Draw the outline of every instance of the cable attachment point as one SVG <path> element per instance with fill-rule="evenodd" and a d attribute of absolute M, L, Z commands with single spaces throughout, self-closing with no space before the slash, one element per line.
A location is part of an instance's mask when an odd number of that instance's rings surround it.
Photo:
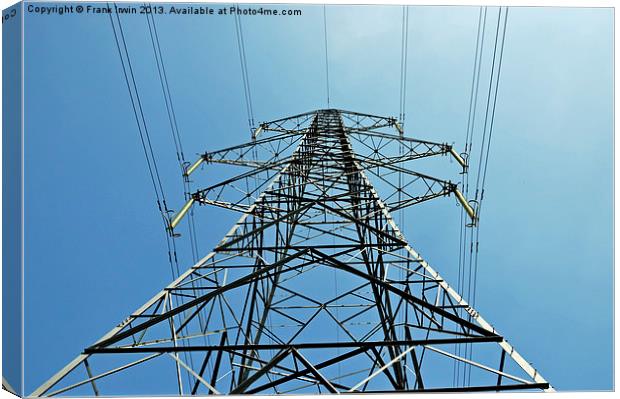
<path fill-rule="evenodd" d="M 170 221 L 167 229 L 170 235 L 174 237 L 181 236 L 174 233 L 174 229 L 180 222 L 190 209 L 193 204 L 197 199 L 196 193 L 192 195 L 186 203 L 176 215 Z"/>
<path fill-rule="evenodd" d="M 474 208 L 475 206 L 477 209 L 477 201 L 474 200 L 468 201 L 458 189 L 459 188 L 454 188 L 453 191 L 457 199 L 463 207 L 469 216 L 471 220 L 471 226 L 467 226 L 470 227 L 475 226 L 477 222 L 477 216 L 476 212 Z M 475 204 L 473 206 L 469 204 Z"/>
<path fill-rule="evenodd" d="M 461 155 L 465 153 L 460 154 L 456 152 L 452 146 L 449 146 L 449 151 L 450 153 L 458 163 L 462 166 L 463 170 L 463 172 L 466 172 L 468 168 L 467 157 L 463 158 Z"/>
<path fill-rule="evenodd" d="M 254 142 L 258 136 L 261 132 L 263 128 L 262 124 L 261 126 L 260 124 L 259 127 L 253 130 L 252 131 L 252 132 L 251 138 Z"/>
<path fill-rule="evenodd" d="M 404 131 L 398 121 L 395 120 L 394 123 L 395 128 L 396 128 L 399 133 L 399 134 L 402 138 L 404 135 Z"/>
<path fill-rule="evenodd" d="M 466 223 L 466 227 L 476 227 L 478 222 L 478 216 L 479 202 L 476 200 L 469 200 L 469 204 L 472 209 L 474 210 L 475 218 L 476 219 L 473 219 L 471 223 Z"/>
<path fill-rule="evenodd" d="M 467 174 L 468 172 L 469 158 L 469 154 L 466 152 L 462 152 L 458 155 L 465 161 L 465 167 L 464 165 L 462 172 L 459 174 Z"/>
<path fill-rule="evenodd" d="M 199 159 L 194 162 L 195 163 L 190 166 L 185 168 L 184 169 L 183 177 L 187 179 L 191 173 L 193 173 L 204 161 L 209 162 L 211 158 L 211 154 L 206 153 L 202 155 L 201 155 Z M 189 163 L 186 164 L 189 165 Z"/>

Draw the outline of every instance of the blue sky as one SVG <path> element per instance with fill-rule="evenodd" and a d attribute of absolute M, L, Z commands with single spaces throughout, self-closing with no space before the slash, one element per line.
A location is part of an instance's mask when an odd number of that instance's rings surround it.
<path fill-rule="evenodd" d="M 510 8 L 481 231 L 477 309 L 559 390 L 607 390 L 612 388 L 612 275 L 613 13 L 611 9 Z M 42 16 L 25 13 L 25 230 L 25 391 L 30 392 L 171 280 L 164 237 L 108 16 L 87 15 Z M 155 16 L 180 132 L 187 157 L 249 139 L 233 19 L 229 17 Z M 406 135 L 453 144 L 463 149 L 479 8 L 475 7 L 411 7 L 410 16 Z M 303 17 L 242 17 L 256 120 L 265 121 L 326 106 L 322 6 L 302 6 Z M 331 102 L 334 107 L 389 116 L 398 116 L 401 8 L 396 6 L 327 6 Z M 125 16 L 123 26 L 169 205 L 178 210 L 183 202 L 182 188 L 145 16 Z M 460 210 L 447 198 L 408 210 L 404 233 L 414 245 L 450 283 L 456 272 Z M 228 230 L 238 216 L 201 209 L 197 214 L 201 253 L 206 254 Z M 190 253 L 181 237 L 181 265 L 190 266 Z"/>

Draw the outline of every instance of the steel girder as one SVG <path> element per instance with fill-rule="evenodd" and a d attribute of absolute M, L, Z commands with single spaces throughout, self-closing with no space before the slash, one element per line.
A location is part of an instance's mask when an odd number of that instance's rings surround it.
<path fill-rule="evenodd" d="M 193 193 L 190 200 L 169 226 L 171 234 L 189 208 L 197 204 L 228 208 L 242 213 L 240 219 L 213 250 L 38 388 L 31 396 L 124 394 L 124 385 L 143 378 L 157 379 L 157 391 L 139 394 L 299 393 L 485 391 L 524 389 L 554 390 L 547 381 L 413 249 L 393 219 L 391 212 L 435 198 L 459 194 L 457 184 L 410 170 L 405 163 L 418 159 L 445 155 L 454 157 L 463 168 L 466 164 L 450 145 L 405 138 L 395 119 L 331 109 L 315 111 L 262 124 L 249 143 L 203 154 L 184 174 L 188 180 L 204 163 L 236 168 L 232 176 Z M 456 362 L 474 370 L 470 382 L 455 381 L 451 365 Z M 476 346 L 476 358 L 462 355 L 464 346 Z M 382 199 L 376 188 L 393 192 Z M 470 206 L 475 223 L 475 208 L 462 199 L 462 206 Z M 396 145 L 401 149 L 397 155 L 387 155 Z M 372 184 L 369 174 L 380 184 Z"/>

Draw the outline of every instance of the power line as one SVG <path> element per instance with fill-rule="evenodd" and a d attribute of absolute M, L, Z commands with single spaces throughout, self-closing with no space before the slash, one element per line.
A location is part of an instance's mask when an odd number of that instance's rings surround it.
<path fill-rule="evenodd" d="M 327 23 L 326 10 L 326 6 L 324 3 L 323 7 L 323 11 L 324 33 L 324 37 L 325 59 L 326 83 L 327 107 L 330 108 L 330 83 L 329 72 L 328 49 L 328 34 Z"/>
<path fill-rule="evenodd" d="M 175 147 L 177 159 L 182 172 L 184 168 L 185 160 L 182 149 L 182 144 L 180 134 L 178 131 L 178 127 L 174 113 L 174 108 L 170 94 L 169 86 L 165 69 L 165 65 L 154 18 L 150 13 L 145 13 L 151 42 L 158 72 L 160 83 L 169 121 L 171 132 Z M 176 244 L 174 235 L 170 238 L 167 234 L 170 265 L 174 264 L 176 269 L 172 269 L 173 279 L 179 275 L 179 268 L 176 250 Z"/>
<path fill-rule="evenodd" d="M 244 91 L 244 96 L 246 105 L 246 109 L 250 131 L 254 130 L 255 123 L 254 118 L 252 96 L 247 64 L 247 58 L 245 48 L 245 44 L 241 20 L 239 14 L 235 14 L 235 26 L 237 43 L 240 62 L 242 79 Z"/>
<path fill-rule="evenodd" d="M 401 127 L 404 127 L 405 119 L 407 77 L 408 45 L 409 6 L 403 6 L 402 11 L 401 36 L 401 46 L 400 79 L 400 93 L 399 116 Z"/>
<path fill-rule="evenodd" d="M 486 23 L 487 7 L 480 7 L 478 16 L 476 41 L 470 91 L 469 96 L 469 103 L 468 116 L 465 135 L 465 149 L 464 151 L 469 161 L 469 155 L 472 149 L 471 142 L 473 139 L 473 130 L 475 123 L 477 104 L 478 90 L 480 82 L 480 74 L 484 44 L 484 39 Z M 470 239 L 468 236 L 469 229 L 465 218 L 465 210 L 461 208 L 460 222 L 459 247 L 459 259 L 458 270 L 457 289 L 462 293 L 465 285 L 465 267 L 467 263 L 467 247 Z M 468 197 L 469 181 L 469 170 L 465 169 L 462 174 L 461 183 L 465 197 Z M 455 387 L 460 375 L 461 362 L 455 360 L 453 367 L 453 384 Z M 456 346 L 455 350 L 460 356 L 460 346 Z M 459 310 L 461 315 L 463 310 Z"/>
<path fill-rule="evenodd" d="M 148 25 L 150 38 L 157 66 L 160 83 L 169 121 L 172 136 L 175 147 L 176 155 L 182 174 L 187 164 L 184 155 L 181 135 L 179 130 L 171 94 L 163 55 L 154 17 L 152 13 L 145 13 Z M 195 231 L 190 228 L 189 231 L 190 241 L 190 245 L 192 252 L 192 260 L 197 261 L 198 254 L 196 249 L 197 243 Z M 177 263 L 176 243 L 175 241 L 176 237 L 171 235 L 173 243 L 171 256 Z M 187 196 L 191 191 L 191 186 L 188 179 L 182 178 Z M 178 275 L 178 264 L 176 265 L 177 271 L 176 275 Z M 193 219 L 193 215 L 190 215 L 190 219 Z"/>
<path fill-rule="evenodd" d="M 491 72 L 491 77 L 489 81 L 489 85 L 488 89 L 484 123 L 483 130 L 483 137 L 481 143 L 480 152 L 480 156 L 476 180 L 476 186 L 475 199 L 478 200 L 479 196 L 479 186 L 481 174 L 483 157 L 484 153 L 485 153 L 484 148 L 487 133 L 487 129 L 489 118 L 489 112 L 491 103 L 493 78 L 495 73 L 495 68 L 497 56 L 497 52 L 499 37 L 501 13 L 501 6 L 498 13 L 497 26 L 495 36 L 495 42 L 492 61 Z"/>
<path fill-rule="evenodd" d="M 483 137 L 480 149 L 480 158 L 476 180 L 476 192 L 475 197 L 478 202 L 477 214 L 479 219 L 480 217 L 484 195 L 484 188 L 486 180 L 486 173 L 488 169 L 488 165 L 495 114 L 504 48 L 508 14 L 508 8 L 505 7 L 503 23 L 501 43 L 499 51 L 499 60 L 495 69 L 497 53 L 499 42 L 499 33 L 502 20 L 502 8 L 500 7 L 498 14 L 491 74 L 487 96 L 487 101 L 483 131 Z M 470 252 L 473 250 L 475 244 L 475 251 L 470 254 L 470 275 L 473 268 L 473 276 L 470 277 L 470 285 L 473 280 L 473 287 L 469 288 L 470 303 L 475 307 L 479 256 L 480 236 L 480 224 L 477 223 L 471 238 L 472 242 Z M 471 366 L 469 366 L 468 382 L 471 382 Z M 473 346 L 469 345 L 470 349 L 470 359 L 473 354 Z M 490 123 L 489 120 L 489 107 L 491 111 Z M 482 184 L 480 185 L 481 172 L 482 174 Z M 488 127 L 488 138 L 487 135 L 487 125 Z"/>
<path fill-rule="evenodd" d="M 405 113 L 406 93 L 407 58 L 408 48 L 408 16 L 409 10 L 408 6 L 403 6 L 402 11 L 401 36 L 401 54 L 400 73 L 399 118 L 401 126 L 401 134 L 404 135 L 403 128 L 404 130 L 404 117 Z M 403 192 L 403 177 L 404 161 L 399 164 L 400 169 L 398 175 L 398 198 L 399 204 L 402 200 Z M 398 211 L 399 223 L 404 228 L 405 210 L 406 209 L 402 208 Z M 399 155 L 401 159 L 404 155 L 404 145 L 402 140 L 399 140 Z M 401 268 L 400 272 L 401 280 L 405 278 L 405 272 Z"/>
<path fill-rule="evenodd" d="M 473 200 L 479 203 L 479 186 L 482 163 L 487 137 L 487 129 L 489 117 L 489 109 L 492 97 L 491 92 L 495 74 L 501 17 L 501 7 L 499 7 L 495 36 L 491 67 L 491 72 L 488 89 L 482 138 L 480 146 L 480 156 L 476 178 L 475 195 Z M 477 279 L 476 273 L 477 269 L 476 262 L 479 246 L 479 220 L 470 237 L 467 293 L 468 301 L 472 300 L 472 281 Z M 464 368 L 463 383 L 471 378 L 471 367 L 467 366 Z M 471 351 L 472 345 L 465 345 L 465 358 L 472 356 Z M 480 207 L 478 204 L 478 218 L 480 218 L 479 211 Z"/>
<path fill-rule="evenodd" d="M 174 108 L 165 66 L 158 34 L 153 14 L 151 13 L 145 13 L 149 29 L 150 37 L 157 65 L 160 82 L 165 101 L 168 117 L 177 155 L 177 158 L 182 165 L 185 161 L 185 160 L 181 138 L 179 131 Z"/>
<path fill-rule="evenodd" d="M 166 203 L 165 194 L 157 166 L 157 161 L 151 141 L 135 78 L 135 76 L 127 46 L 120 16 L 116 13 L 118 28 L 118 35 L 115 27 L 114 20 L 110 13 L 110 20 L 114 35 L 116 45 L 123 70 L 123 73 L 130 97 L 134 114 L 138 128 L 140 138 L 151 180 L 155 194 L 157 203 L 164 225 L 166 241 L 168 253 L 168 260 L 173 278 L 176 278 L 180 273 L 177 255 L 175 238 L 169 235 L 167 231 L 169 210 Z M 184 357 L 193 366 L 193 358 L 185 353 Z M 190 373 L 186 371 L 188 380 L 191 379 Z M 173 299 L 178 305 L 178 297 Z M 158 72 L 161 64 L 158 59 Z M 149 31 L 152 35 L 150 24 L 149 25 Z M 166 91 L 164 90 L 164 97 L 166 97 Z M 168 108 L 168 102 L 166 99 L 166 105 Z M 125 58 L 127 62 L 127 67 L 125 64 Z M 180 157 L 178 151 L 176 156 Z M 155 51 L 156 57 L 157 60 L 157 51 Z"/>
<path fill-rule="evenodd" d="M 158 74 L 169 121 L 172 136 L 175 147 L 176 155 L 182 175 L 186 166 L 186 163 L 182 147 L 182 142 L 175 113 L 166 71 L 164 59 L 154 17 L 152 13 L 145 13 L 151 42 L 158 71 Z M 176 279 L 180 274 L 176 237 L 174 234 L 166 234 L 167 247 L 168 251 L 168 258 L 171 268 L 173 279 Z M 196 240 L 194 231 L 190 228 L 190 245 L 192 249 L 192 256 L 195 262 L 197 257 L 194 254 L 194 248 Z M 187 353 L 183 353 L 184 360 L 194 368 L 193 356 Z M 182 178 L 185 190 L 186 196 L 191 192 L 191 187 L 188 179 Z M 179 299 L 175 296 L 170 299 L 178 305 Z M 190 373 L 186 370 L 188 380 L 192 379 Z M 203 321 L 201 315 L 199 321 L 202 327 Z M 194 295 L 198 294 L 194 289 Z M 185 347 L 185 342 L 181 344 Z M 193 281 L 191 286 L 194 287 Z M 145 7 L 149 6 L 145 3 Z"/>
<path fill-rule="evenodd" d="M 478 22 L 474 62 L 470 94 L 468 117 L 465 140 L 465 153 L 469 154 L 468 150 L 471 151 L 469 144 L 470 138 L 470 132 L 473 133 L 473 128 L 475 121 L 475 112 L 477 105 L 477 98 L 481 65 L 481 60 L 484 47 L 484 38 L 486 19 L 486 7 L 480 7 Z M 462 284 L 461 275 L 462 261 L 464 257 L 464 252 L 460 248 L 459 252 L 459 272 L 458 287 L 460 290 Z M 463 175 L 462 182 L 464 192 L 467 197 L 468 190 L 468 170 L 465 170 Z M 466 226 L 461 222 L 461 236 L 466 233 Z M 461 218 L 465 210 L 461 209 Z M 464 245 L 463 240 L 461 240 L 460 247 Z M 484 20 L 482 19 L 483 15 L 484 8 Z"/>
<path fill-rule="evenodd" d="M 480 214 L 483 198 L 484 200 L 484 189 L 486 180 L 486 176 L 488 168 L 488 164 L 491 145 L 491 140 L 493 131 L 498 92 L 503 56 L 506 32 L 508 13 L 508 7 L 505 7 L 504 17 L 504 21 L 498 68 L 495 84 L 494 95 L 490 125 L 489 130 L 489 134 L 483 171 L 480 202 L 478 208 L 478 214 Z M 474 290 L 472 304 L 475 307 L 476 280 L 474 280 Z M 475 268 L 477 272 L 478 257 L 476 254 Z M 479 225 L 477 225 L 476 230 L 477 238 L 479 233 Z"/>
<path fill-rule="evenodd" d="M 158 208 L 166 224 L 167 218 L 166 214 L 168 210 L 166 204 L 165 195 L 158 170 L 155 156 L 153 150 L 148 129 L 136 83 L 131 60 L 129 55 L 122 25 L 119 15 L 116 13 L 119 32 L 117 33 L 111 13 L 110 20 L 114 35 L 116 45 L 120 59 L 126 84 L 128 89 L 136 122 L 138 126 L 139 135 L 147 164 L 148 170 L 156 197 Z M 125 58 L 127 61 L 127 65 L 125 65 Z M 121 43 L 123 48 L 121 51 Z M 123 49 L 125 57 L 123 55 Z"/>
<path fill-rule="evenodd" d="M 146 17 L 152 46 L 157 66 L 160 83 L 165 103 L 172 136 L 175 147 L 176 156 L 180 166 L 182 175 L 187 164 L 184 154 L 181 134 L 179 129 L 169 83 L 165 65 L 164 58 L 154 17 L 152 13 L 145 13 Z M 192 254 L 192 259 L 195 263 L 198 259 L 198 248 L 196 231 L 193 226 L 194 218 L 193 210 L 190 214 L 189 235 Z M 182 178 L 187 197 L 191 191 L 191 184 L 188 179 Z M 172 247 L 174 252 L 169 258 L 177 259 L 176 248 L 176 242 Z M 172 240 L 175 241 L 175 236 L 172 236 Z"/>

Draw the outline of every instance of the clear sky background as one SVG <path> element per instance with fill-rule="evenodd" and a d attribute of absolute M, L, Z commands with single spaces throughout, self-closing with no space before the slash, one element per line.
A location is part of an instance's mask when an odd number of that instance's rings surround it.
<path fill-rule="evenodd" d="M 558 390 L 608 390 L 612 388 L 613 344 L 612 178 L 613 150 L 613 13 L 611 9 L 537 8 L 510 8 L 481 229 L 477 308 Z M 29 393 L 167 284 L 171 280 L 165 241 L 109 19 L 101 15 L 25 15 L 25 390 Z M 155 16 L 175 109 L 186 157 L 249 140 L 233 17 Z M 464 145 L 479 8 L 475 7 L 410 7 L 406 136 Z M 266 121 L 326 106 L 322 6 L 290 6 L 303 9 L 303 17 L 242 17 L 255 119 Z M 400 71 L 401 8 L 397 6 L 327 6 L 331 100 L 333 107 L 388 116 L 398 116 Z M 184 201 L 181 180 L 145 16 L 122 17 L 132 64 L 170 207 L 178 210 Z M 403 232 L 432 265 L 452 283 L 457 273 L 460 212 L 451 198 L 417 206 L 408 213 Z M 215 215 L 202 207 L 197 214 L 200 253 L 206 255 L 237 219 L 238 214 Z M 191 266 L 186 234 L 180 240 L 181 265 Z"/>

